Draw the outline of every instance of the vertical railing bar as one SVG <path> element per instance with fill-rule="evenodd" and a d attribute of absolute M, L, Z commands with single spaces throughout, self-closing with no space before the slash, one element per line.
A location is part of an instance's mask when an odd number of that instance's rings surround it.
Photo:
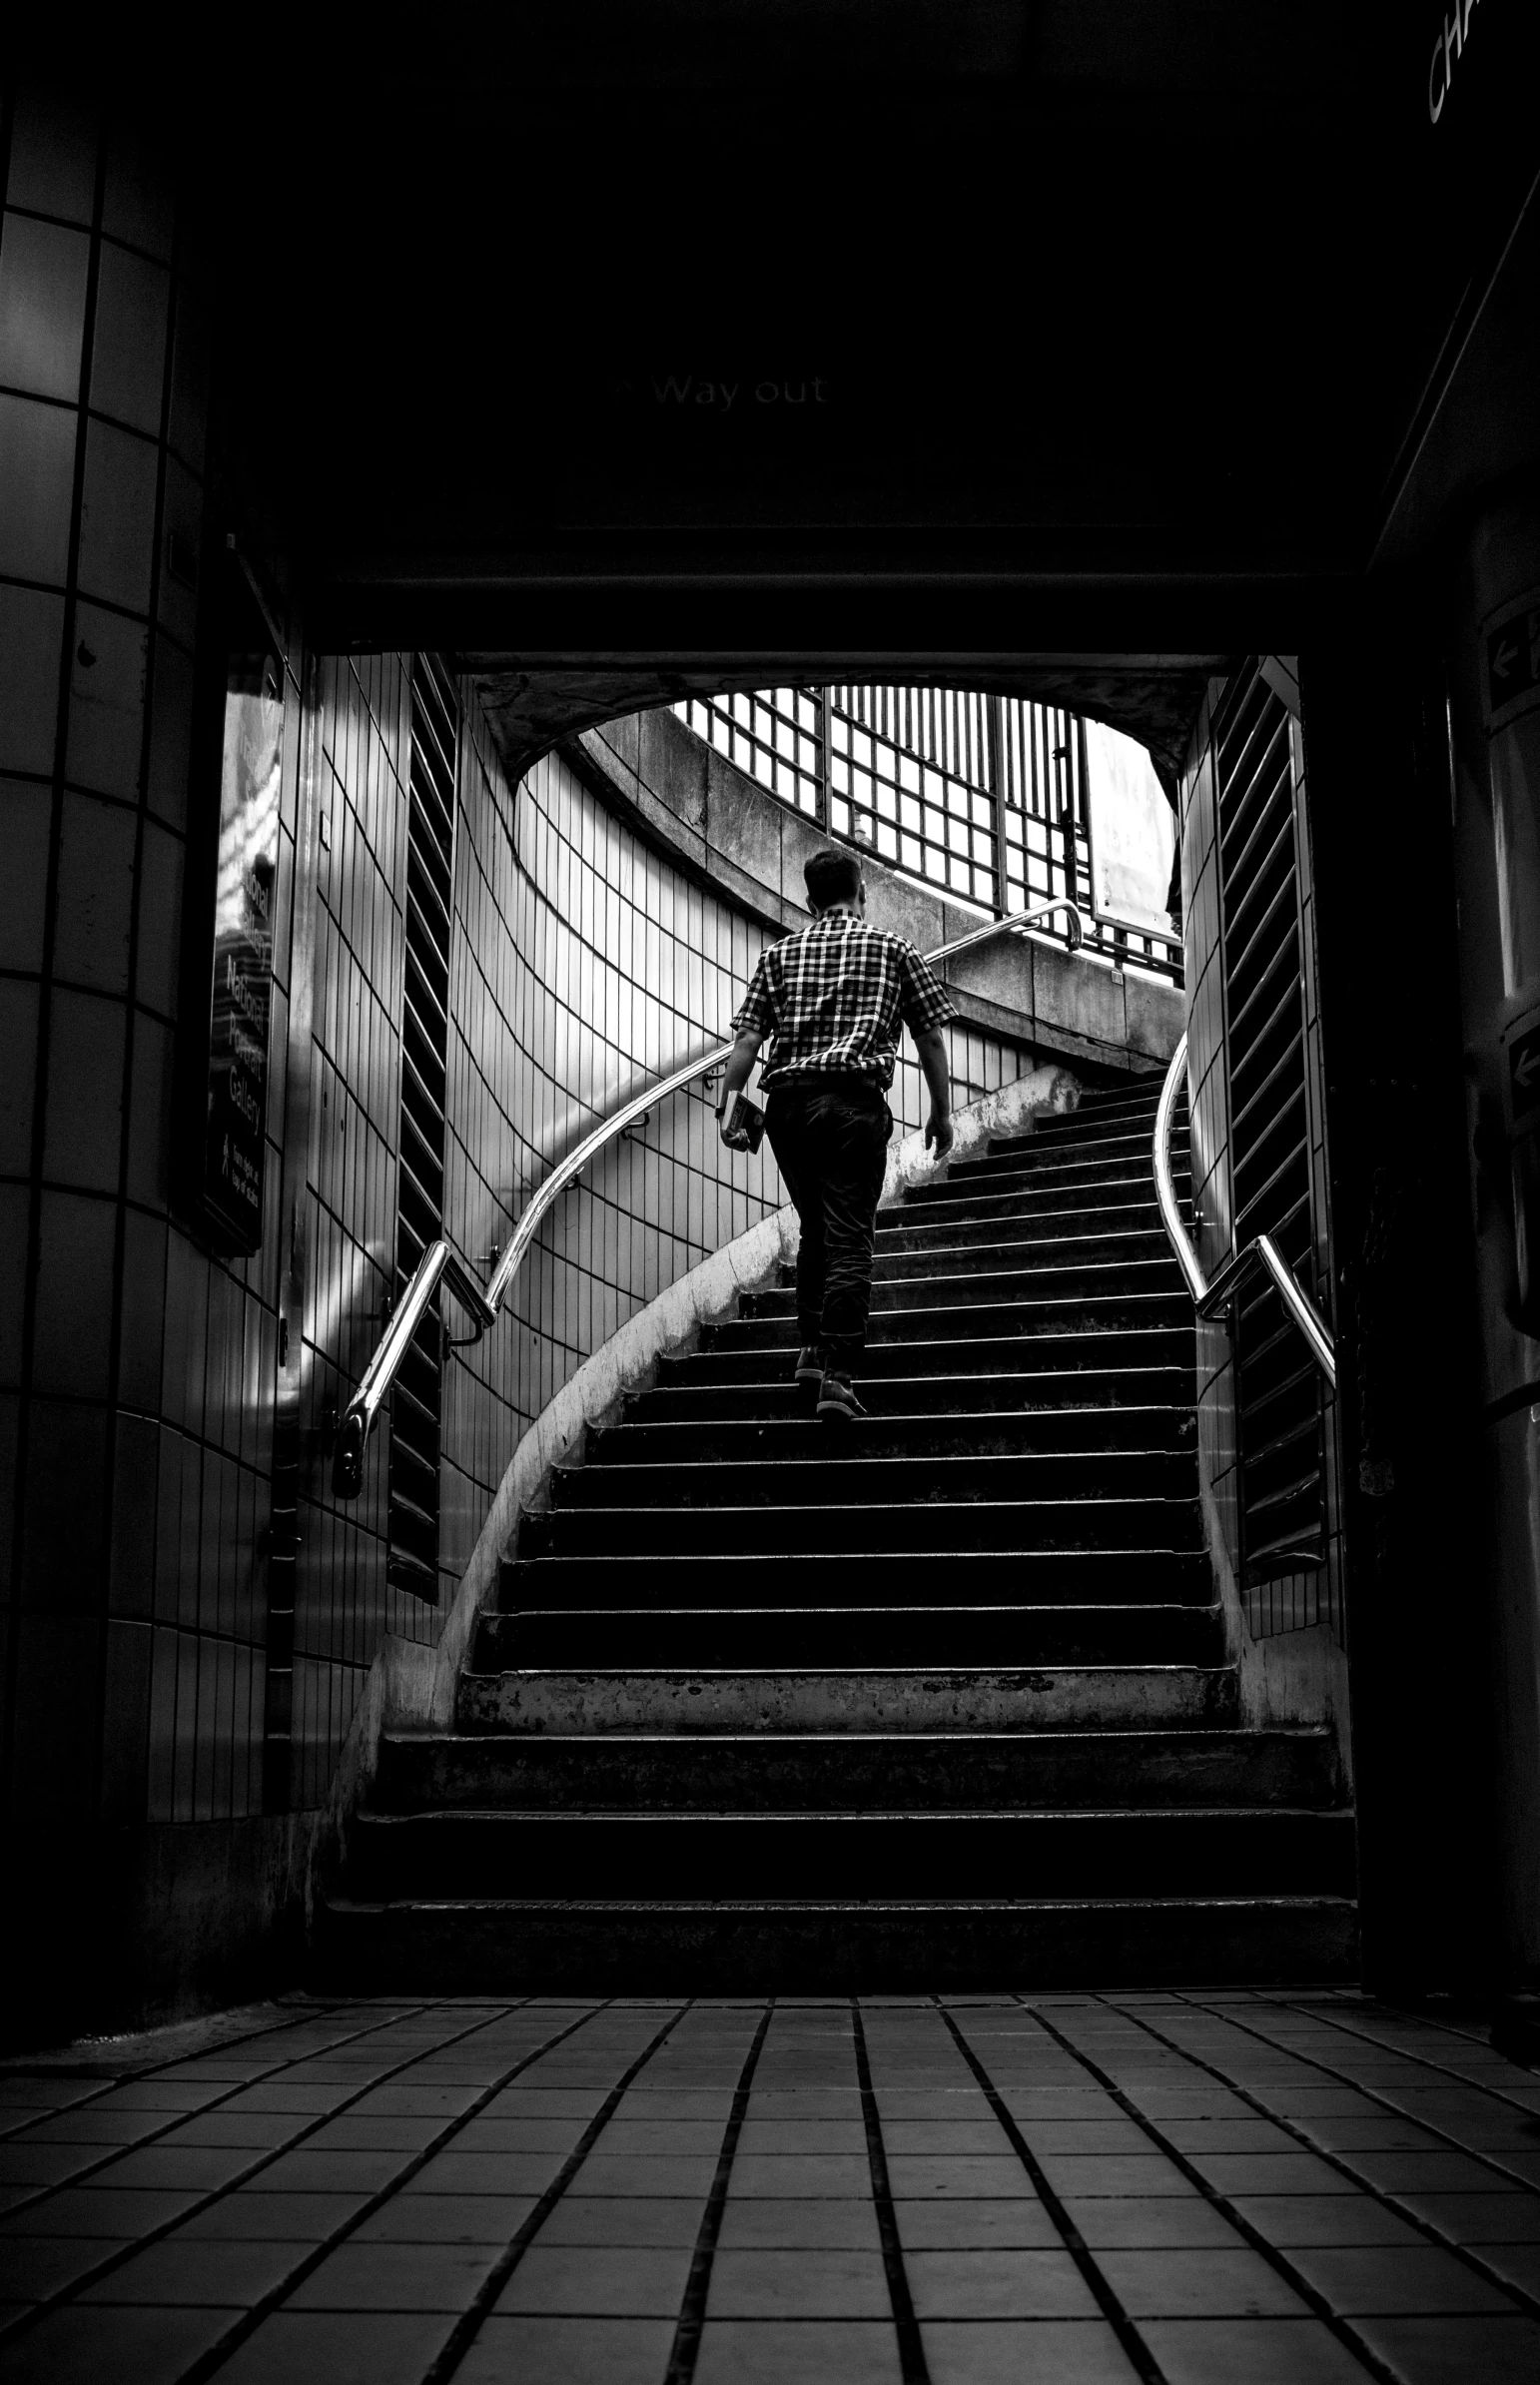
<path fill-rule="evenodd" d="M 1009 912 L 1008 850 L 1006 832 L 1006 808 L 1004 774 L 1001 765 L 1004 736 L 1003 700 L 997 696 L 989 699 L 988 725 L 990 748 L 990 790 L 993 813 L 996 889 L 996 908 L 1002 917 Z"/>

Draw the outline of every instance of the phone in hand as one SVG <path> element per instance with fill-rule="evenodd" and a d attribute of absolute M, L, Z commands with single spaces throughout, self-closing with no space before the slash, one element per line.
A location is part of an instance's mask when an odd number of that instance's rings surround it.
<path fill-rule="evenodd" d="M 764 1137 L 765 1119 L 764 1111 L 740 1093 L 735 1095 L 722 1124 L 722 1141 L 730 1148 L 751 1153 L 757 1152 Z"/>

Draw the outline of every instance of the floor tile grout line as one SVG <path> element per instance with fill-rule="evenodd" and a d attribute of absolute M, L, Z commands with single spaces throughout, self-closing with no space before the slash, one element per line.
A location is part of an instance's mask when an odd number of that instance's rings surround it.
<path fill-rule="evenodd" d="M 692 2007 L 694 1997 L 684 2001 L 625 2070 L 585 2129 L 555 2178 L 511 2238 L 424 2373 L 421 2385 L 445 2385 L 457 2370 L 532 2241 L 571 2185 L 631 2083 L 667 2040 Z"/>
<path fill-rule="evenodd" d="M 1280 2127 L 1312 2154 L 1327 2163 L 1432 2244 L 1451 2253 L 1533 2316 L 1540 2317 L 1540 2299 L 1504 2277 L 1478 2254 L 1425 2218 L 1391 2191 L 1380 2187 L 1341 2155 L 1311 2137 L 1304 2127 L 1270 2109 L 1260 2097 L 1205 2059 L 1155 2027 L 1143 2014 L 1103 1998 L 1155 2039 L 1217 2081 L 1270 2124 Z"/>
<path fill-rule="evenodd" d="M 1101 2065 L 1023 1996 L 1020 2000 L 1042 2028 L 1091 2074 L 1126 2114 L 1252 2249 L 1256 2251 L 1380 2385 L 1404 2385 L 1404 2380 L 1386 2363 L 1351 2321 L 1341 2316 L 1297 2266 L 1259 2230 L 1223 2191 L 1213 2186 L 1155 2122 L 1150 2118 Z"/>
<path fill-rule="evenodd" d="M 0 2326 L 0 2347 L 15 2340 L 56 2309 L 73 2300 L 135 2256 L 241 2188 L 369 2094 L 423 2058 L 424 2051 L 441 2052 L 490 2023 L 484 2018 L 443 2038 L 437 2046 L 419 2050 L 380 2073 L 276 2147 L 266 2149 L 257 2160 L 128 2243 L 122 2245 L 86 2271 Z M 433 2009 L 431 2002 L 421 2008 Z"/>
<path fill-rule="evenodd" d="M 887 2286 L 897 2334 L 903 2385 L 930 2385 L 929 2368 L 904 2260 L 859 1998 L 851 1996 L 849 2006 L 871 2184 Z"/>
<path fill-rule="evenodd" d="M 281 2307 L 321 2264 L 390 2200 L 474 2118 L 519 2075 L 607 2008 L 613 2000 L 606 1997 L 521 2056 L 478 2093 L 466 2110 L 453 2116 L 424 2147 L 420 2147 L 390 2179 L 317 2245 L 312 2247 L 290 2271 L 246 2310 L 214 2345 L 210 2346 L 177 2378 L 177 2385 L 200 2385 L 219 2370 L 272 2312 Z M 526 2008 L 536 1999 L 527 1995 L 493 2012 L 487 2026 Z"/>
<path fill-rule="evenodd" d="M 1351 2026 L 1326 2014 L 1321 2014 L 1324 2024 L 1349 2037 L 1449 2079 L 1529 2117 L 1536 2117 L 1535 2106 L 1464 2072 Z M 1270 2009 L 1278 2009 L 1278 1999 L 1268 1996 L 1257 1999 Z"/>
<path fill-rule="evenodd" d="M 1452 2037 L 1481 2051 L 1493 2051 L 1490 2035 L 1472 2027 L 1425 2010 L 1414 2010 L 1408 2015 L 1416 2024 Z M 1315 2006 L 1306 2001 L 1306 1991 L 1302 1991 L 1297 1999 L 1262 1990 L 1253 1990 L 1256 2000 L 1271 2005 L 1281 2004 L 1286 2008 L 1314 2012 Z M 1339 1990 L 1322 1999 L 1351 2010 L 1361 2009 L 1364 2001 L 1361 1992 L 1350 1996 Z"/>
<path fill-rule="evenodd" d="M 1379 2089 L 1362 2082 L 1345 2069 L 1338 2069 L 1317 2055 L 1302 2052 L 1271 2037 L 1246 2022 L 1236 2020 L 1206 2004 L 1200 2004 L 1176 1990 L 1181 2002 L 1245 2033 L 1272 2050 L 1309 2065 L 1364 2096 L 1458 2152 L 1488 2168 L 1507 2183 L 1530 2195 L 1540 2195 L 1540 2185 L 1446 2130 L 1399 2103 Z"/>
<path fill-rule="evenodd" d="M 162 2141 L 180 2127 L 214 2112 L 254 2086 L 269 2082 L 289 2069 L 388 2028 L 422 2010 L 431 2009 L 431 2003 L 418 2003 L 414 2009 L 408 2006 L 393 2015 L 349 2032 L 310 2052 L 293 2054 L 239 2082 L 195 2108 L 175 2113 L 166 2123 L 129 2142 L 115 2145 L 68 2175 L 43 2185 L 34 2193 L 0 2211 L 0 2229 L 22 2213 L 34 2209 L 52 2195 L 76 2188 L 117 2161 Z"/>
<path fill-rule="evenodd" d="M 1144 2385 L 1166 2385 L 1165 2375 L 1050 2180 L 987 2068 L 949 2008 L 937 1996 L 936 2007 L 988 2101 L 993 2114 L 1022 2165 L 1067 2250 Z"/>
<path fill-rule="evenodd" d="M 1446 2019 L 1434 2013 L 1423 2011 L 1414 2015 L 1417 2024 L 1434 2030 L 1482 2052 L 1494 2051 L 1490 2035 L 1473 2026 Z M 1262 2000 L 1275 2000 L 1269 1997 Z"/>
<path fill-rule="evenodd" d="M 772 1994 L 759 2020 L 735 2089 L 712 2182 L 697 2235 L 663 2385 L 691 2385 L 698 2358 L 713 2265 L 730 2178 L 749 2101 L 753 2078 L 776 2005 Z"/>
<path fill-rule="evenodd" d="M 49 2118 L 79 2112 L 128 2085 L 137 2084 L 171 2070 L 302 2025 L 311 2014 L 303 2014 L 240 2033 L 198 2051 L 170 2056 L 161 2062 L 129 2067 L 109 2079 L 102 2080 L 92 2091 L 9 2128 L 0 2129 L 0 2145 L 13 2141 L 28 2129 L 45 2125 Z M 61 2074 L 57 2069 L 51 2072 L 46 2065 L 31 2067 L 21 2058 L 0 2064 L 0 2076 L 44 2076 Z M 348 2009 L 346 1998 L 317 2007 L 317 2013 L 330 2014 Z"/>
<path fill-rule="evenodd" d="M 1326 2012 L 1307 2008 L 1303 2016 L 1397 2062 L 1428 2071 L 1453 2086 L 1486 2099 L 1531 2120 L 1537 2116 L 1537 2106 L 1471 2072 L 1337 2018 Z M 1251 1998 L 1252 2007 L 1275 2015 L 1299 2010 L 1280 1995 L 1257 1992 Z M 1222 1991 L 1172 1990 L 1188 2003 L 1202 2003 L 1221 2017 L 1227 2016 L 1228 2007 L 1213 2000 Z"/>

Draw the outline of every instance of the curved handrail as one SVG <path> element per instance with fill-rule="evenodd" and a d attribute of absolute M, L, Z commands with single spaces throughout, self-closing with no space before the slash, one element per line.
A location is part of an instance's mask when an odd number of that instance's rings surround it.
<path fill-rule="evenodd" d="M 1153 1157 L 1156 1196 L 1163 1226 L 1182 1271 L 1187 1290 L 1195 1306 L 1202 1301 L 1208 1289 L 1205 1274 L 1183 1226 L 1171 1177 L 1169 1153 L 1170 1125 L 1185 1069 L 1188 1039 L 1184 1031 L 1178 1040 L 1160 1092 L 1155 1123 Z"/>
<path fill-rule="evenodd" d="M 1183 1032 L 1172 1055 L 1157 1104 L 1152 1155 L 1157 1202 L 1164 1230 L 1180 1266 L 1197 1315 L 1207 1319 L 1228 1308 L 1245 1279 L 1259 1270 L 1269 1276 L 1331 1390 L 1336 1390 L 1335 1347 L 1331 1335 L 1298 1284 L 1271 1236 L 1264 1233 L 1225 1260 L 1210 1283 L 1183 1227 L 1171 1174 L 1169 1144 L 1171 1120 L 1185 1069 L 1188 1039 Z"/>
<path fill-rule="evenodd" d="M 439 1237 L 426 1249 L 340 1423 L 333 1459 L 333 1490 L 338 1497 L 352 1498 L 362 1490 L 365 1452 L 377 1416 L 426 1308 L 442 1279 L 473 1322 L 471 1340 L 479 1340 L 500 1310 L 545 1216 L 601 1150 L 651 1109 L 725 1063 L 734 1047 L 727 1043 L 715 1046 L 624 1103 L 577 1145 L 543 1182 L 525 1207 L 483 1293 L 467 1273 L 446 1239 Z M 1004 932 L 1020 933 L 1060 913 L 1068 915 L 1065 936 L 1068 951 L 1077 952 L 1084 942 L 1084 916 L 1072 899 L 1059 898 L 1029 913 L 1009 914 L 936 949 L 926 958 L 934 965 Z"/>

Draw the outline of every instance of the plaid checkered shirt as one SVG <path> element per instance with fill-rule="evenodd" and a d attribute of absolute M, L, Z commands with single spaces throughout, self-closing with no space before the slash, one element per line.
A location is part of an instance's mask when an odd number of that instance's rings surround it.
<path fill-rule="evenodd" d="M 917 1037 L 952 1020 L 956 1009 L 929 965 L 910 941 L 869 925 L 847 909 L 821 914 L 806 931 L 770 946 L 762 955 L 733 1024 L 733 1032 L 773 1036 L 759 1084 L 767 1091 L 802 1078 L 839 1076 L 867 1081 L 886 1093 L 894 1080 L 900 1021 Z"/>

